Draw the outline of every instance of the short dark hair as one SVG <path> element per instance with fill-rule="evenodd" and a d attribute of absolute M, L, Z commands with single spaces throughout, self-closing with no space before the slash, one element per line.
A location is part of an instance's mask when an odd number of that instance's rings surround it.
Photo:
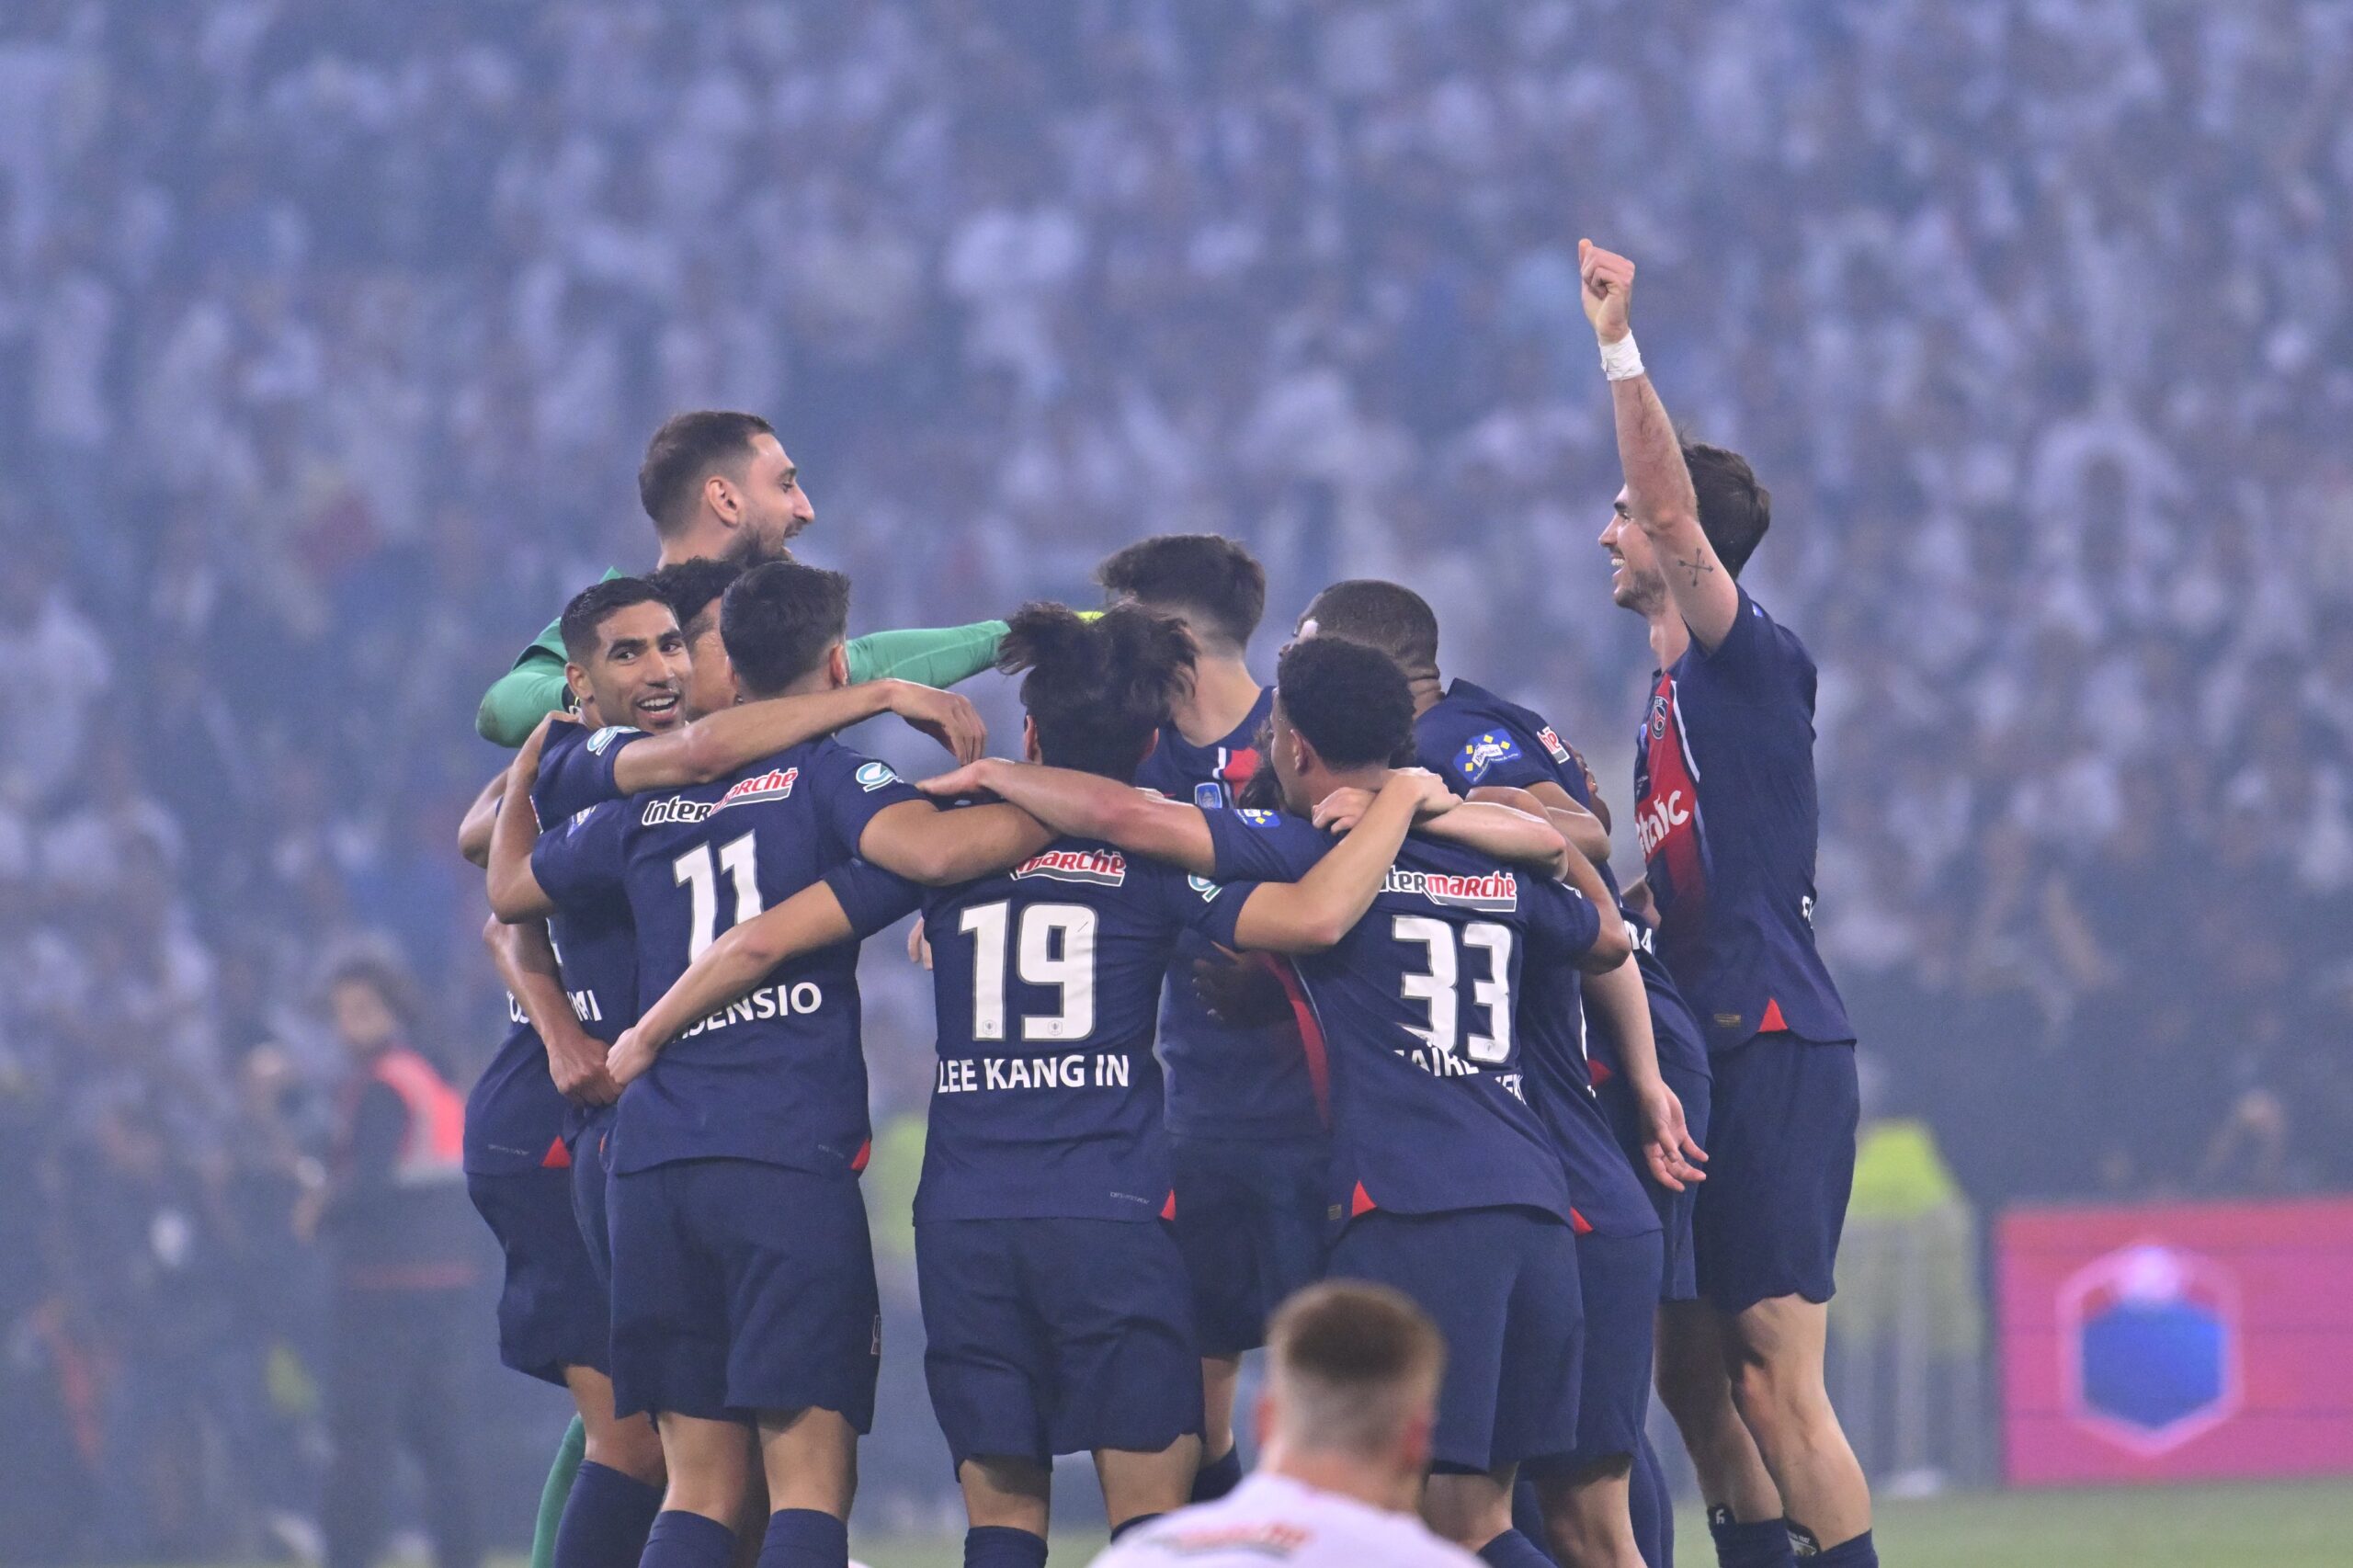
<path fill-rule="evenodd" d="M 1095 577 L 1105 589 L 1187 619 L 1202 641 L 1238 650 L 1247 643 L 1264 614 L 1267 592 L 1265 569 L 1241 543 L 1212 534 L 1169 534 L 1145 539 L 1114 552 L 1098 564 Z"/>
<path fill-rule="evenodd" d="M 747 697 L 773 698 L 817 667 L 826 652 L 845 636 L 850 596 L 850 580 L 842 574 L 798 562 L 774 562 L 746 571 L 727 589 L 722 604 L 722 638 L 740 685 Z"/>
<path fill-rule="evenodd" d="M 1291 726 L 1306 738 L 1327 766 L 1339 768 L 1399 765 L 1413 758 L 1415 707 L 1405 676 L 1394 661 L 1378 650 L 1343 638 L 1320 636 L 1292 645 L 1279 657 L 1275 699 Z"/>
<path fill-rule="evenodd" d="M 1376 1454 L 1393 1442 L 1414 1411 L 1415 1397 L 1434 1391 L 1443 1374 L 1447 1346 L 1432 1320 L 1406 1296 L 1392 1288 L 1363 1281 L 1332 1280 L 1309 1286 L 1289 1298 L 1270 1319 L 1267 1335 L 1271 1374 L 1284 1394 L 1291 1438 L 1319 1449 Z"/>
<path fill-rule="evenodd" d="M 1686 440 L 1681 450 L 1694 487 L 1700 527 L 1728 574 L 1736 578 L 1770 526 L 1770 496 L 1745 459 L 1725 448 Z"/>
<path fill-rule="evenodd" d="M 1118 605 L 1091 621 L 1059 603 L 1032 603 L 1016 612 L 999 646 L 996 667 L 1008 675 L 1027 672 L 1020 687 L 1020 699 L 1036 724 L 1040 750 L 1046 763 L 1128 782 L 1188 685 L 1197 654 L 1192 635 L 1183 623 L 1133 605 Z"/>
<path fill-rule="evenodd" d="M 754 414 L 726 411 L 694 411 L 676 415 L 665 421 L 650 439 L 639 473 L 639 492 L 642 507 L 661 536 L 672 535 L 682 529 L 692 516 L 694 503 L 704 481 L 711 474 L 742 462 L 756 435 L 775 433 L 771 423 Z"/>
<path fill-rule="evenodd" d="M 580 592 L 566 606 L 558 623 L 567 659 L 575 665 L 587 665 L 601 649 L 603 623 L 618 611 L 643 603 L 668 603 L 656 585 L 643 578 L 623 576 L 603 580 Z"/>
<path fill-rule="evenodd" d="M 690 642 L 710 628 L 716 606 L 732 585 L 744 574 L 744 566 L 732 561 L 696 557 L 656 569 L 646 580 L 664 597 Z"/>
<path fill-rule="evenodd" d="M 1410 675 L 1437 674 L 1439 631 L 1434 612 L 1426 600 L 1410 589 L 1388 581 L 1361 579 L 1335 583 L 1317 595 L 1305 614 L 1315 622 L 1318 635 L 1336 636 L 1380 650 Z"/>
<path fill-rule="evenodd" d="M 360 985 L 373 992 L 394 1017 L 404 1034 L 416 1031 L 422 1017 L 422 1007 L 416 989 L 407 973 L 391 959 L 369 953 L 360 953 L 336 960 L 327 971 L 321 983 L 321 996 L 326 997 L 344 985 Z"/>

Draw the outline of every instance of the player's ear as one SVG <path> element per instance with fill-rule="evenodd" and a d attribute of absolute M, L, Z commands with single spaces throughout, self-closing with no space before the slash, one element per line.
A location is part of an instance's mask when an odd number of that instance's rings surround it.
<path fill-rule="evenodd" d="M 827 654 L 827 670 L 829 684 L 834 687 L 845 687 L 851 684 L 845 643 L 836 642 L 829 649 Z"/>
<path fill-rule="evenodd" d="M 565 668 L 566 684 L 572 694 L 576 708 L 585 708 L 593 700 L 594 693 L 585 669 L 578 664 L 567 662 Z"/>
<path fill-rule="evenodd" d="M 1292 748 L 1291 763 L 1294 777 L 1303 775 L 1320 764 L 1320 757 L 1302 732 L 1292 726 L 1289 731 L 1288 738 Z"/>
<path fill-rule="evenodd" d="M 1034 764 L 1043 762 L 1041 745 L 1034 716 L 1025 714 L 1023 734 L 1024 760 Z"/>
<path fill-rule="evenodd" d="M 730 527 L 740 522 L 741 506 L 733 486 L 724 474 L 715 472 L 706 477 L 703 484 L 702 494 L 706 506 Z"/>

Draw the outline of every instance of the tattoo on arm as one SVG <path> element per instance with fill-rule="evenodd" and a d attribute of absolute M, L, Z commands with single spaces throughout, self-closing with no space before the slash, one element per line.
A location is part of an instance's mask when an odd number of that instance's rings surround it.
<path fill-rule="evenodd" d="M 1714 563 L 1707 560 L 1704 555 L 1696 555 L 1690 559 L 1676 558 L 1676 562 L 1688 574 L 1690 585 L 1696 587 L 1704 576 L 1717 570 Z"/>

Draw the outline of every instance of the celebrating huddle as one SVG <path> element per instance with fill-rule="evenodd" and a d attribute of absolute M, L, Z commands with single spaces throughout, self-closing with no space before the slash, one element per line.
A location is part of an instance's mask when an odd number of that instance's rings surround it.
<path fill-rule="evenodd" d="M 773 429 L 749 415 L 683 415 L 658 432 L 641 480 L 665 564 L 589 586 L 483 703 L 484 733 L 522 744 L 466 824 L 496 916 L 488 937 L 517 1019 L 467 1108 L 469 1187 L 507 1255 L 503 1358 L 574 1392 L 586 1449 L 549 1547 L 561 1568 L 722 1568 L 756 1539 L 765 1568 L 840 1563 L 883 1346 L 859 1175 L 870 1150 L 857 971 L 859 941 L 917 913 L 934 991 L 938 1060 L 914 1220 L 927 1384 L 968 1507 L 967 1565 L 1041 1565 L 1054 1456 L 1092 1453 L 1122 1564 L 1275 1555 L 1664 1568 L 1673 1511 L 1643 1429 L 1654 1377 L 1694 1458 L 1723 1563 L 1874 1562 L 1863 1482 L 1821 1390 L 1824 1311 L 1855 1146 L 1853 1038 L 1813 945 L 1812 663 L 1733 579 L 1767 524 L 1767 496 L 1737 456 L 1677 440 L 1626 325 L 1632 265 L 1586 245 L 1580 256 L 1628 482 L 1604 533 L 1616 602 L 1645 616 L 1660 669 L 1638 743 L 1634 796 L 1646 874 L 1620 883 L 1603 795 L 1577 750 L 1538 714 L 1439 670 L 1440 627 L 1410 587 L 1355 579 L 1314 594 L 1263 688 L 1245 658 L 1267 588 L 1247 551 L 1213 535 L 1152 537 L 1103 561 L 1104 609 L 1030 604 L 1006 622 L 847 640 L 851 585 L 783 548 L 814 516 Z M 1237 1370 L 1286 1300 L 1320 1278 L 1386 1288 L 1307 1305 L 1284 1320 L 1261 1483 L 1243 1486 L 1233 1429 Z M 886 710 L 933 735 L 959 766 L 915 786 L 834 735 Z M 977 714 L 943 687 L 990 665 L 1021 678 L 1021 760 L 989 757 Z M 1370 1527 L 1331 1498 L 1420 1512 Z M 1350 1393 L 1378 1363 L 1406 1394 Z"/>

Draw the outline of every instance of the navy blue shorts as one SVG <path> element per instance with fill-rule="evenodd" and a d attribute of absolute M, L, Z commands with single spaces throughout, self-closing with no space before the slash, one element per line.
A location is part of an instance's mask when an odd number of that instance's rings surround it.
<path fill-rule="evenodd" d="M 564 1368 L 578 1366 L 608 1372 L 608 1294 L 594 1270 L 573 1213 L 569 1173 L 562 1168 L 541 1168 L 506 1175 L 468 1174 L 469 1196 L 497 1240 L 506 1262 L 498 1308 L 500 1359 L 509 1368 L 563 1387 Z"/>
<path fill-rule="evenodd" d="M 609 1292 L 612 1272 L 611 1241 L 608 1215 L 608 1168 L 605 1157 L 606 1136 L 611 1119 L 611 1108 L 602 1108 L 592 1114 L 572 1141 L 572 1199 L 574 1216 L 597 1276 Z"/>
<path fill-rule="evenodd" d="M 612 1358 L 617 1410 L 748 1420 L 760 1412 L 822 1408 L 841 1413 L 861 1433 L 870 1428 L 880 1354 L 879 1301 L 866 1215 L 854 1176 L 808 1173 L 737 1158 L 678 1162 L 609 1177 L 608 1198 L 614 1267 Z"/>
<path fill-rule="evenodd" d="M 1641 1124 L 1627 1081 L 1621 1074 L 1608 1078 L 1597 1091 L 1611 1131 L 1633 1166 L 1662 1223 L 1665 1248 L 1659 1300 L 1669 1301 L 1694 1301 L 1699 1295 L 1692 1240 L 1693 1215 L 1701 1184 L 1688 1184 L 1680 1193 L 1659 1184 L 1651 1175 Z M 1713 1171 L 1710 1129 L 1712 1094 L 1711 1076 L 1661 1062 L 1662 1077 L 1683 1105 L 1687 1125 L 1694 1141 L 1711 1156 L 1702 1169 Z"/>
<path fill-rule="evenodd" d="M 1612 1457 L 1631 1456 L 1640 1445 L 1648 1412 L 1654 1358 L 1654 1331 L 1663 1256 L 1661 1233 L 1647 1232 L 1632 1235 L 1582 1234 L 1575 1241 L 1585 1324 L 1585 1345 L 1578 1405 L 1576 1448 L 1567 1465 L 1576 1470 Z"/>
<path fill-rule="evenodd" d="M 1165 1227 L 1158 1221 L 1040 1218 L 931 1221 L 915 1225 L 915 1253 L 926 1346 L 924 1367 L 934 1410 L 954 1458 L 1016 1457 L 1048 1462 L 1056 1455 L 1104 1449 L 1154 1453 L 1203 1428 L 1202 1382 L 1183 1262 Z"/>
<path fill-rule="evenodd" d="M 1199 1346 L 1206 1355 L 1234 1356 L 1265 1344 L 1267 1321 L 1286 1298 L 1322 1276 L 1329 1228 L 1328 1149 L 1322 1142 L 1258 1142 L 1172 1136 L 1168 1139 L 1176 1199 L 1175 1234 L 1190 1284 Z"/>
<path fill-rule="evenodd" d="M 1823 1303 L 1832 1296 L 1834 1263 L 1853 1180 L 1859 1107 L 1855 1051 L 1849 1044 L 1820 1044 L 1779 1032 L 1758 1036 L 1715 1057 L 1705 1183 L 1700 1184 L 1694 1213 L 1694 1245 L 1699 1294 L 1722 1311 L 1734 1313 L 1761 1301 L 1792 1295 Z"/>
<path fill-rule="evenodd" d="M 1575 1451 L 1585 1328 L 1575 1242 L 1569 1223 L 1531 1209 L 1485 1209 L 1421 1215 L 1373 1211 L 1348 1222 L 1331 1252 L 1329 1275 L 1390 1285 L 1408 1296 L 1434 1319 L 1446 1341 L 1448 1354 L 1433 1444 L 1433 1463 L 1441 1471 L 1484 1471 L 1519 1461 L 1564 1458 Z"/>

